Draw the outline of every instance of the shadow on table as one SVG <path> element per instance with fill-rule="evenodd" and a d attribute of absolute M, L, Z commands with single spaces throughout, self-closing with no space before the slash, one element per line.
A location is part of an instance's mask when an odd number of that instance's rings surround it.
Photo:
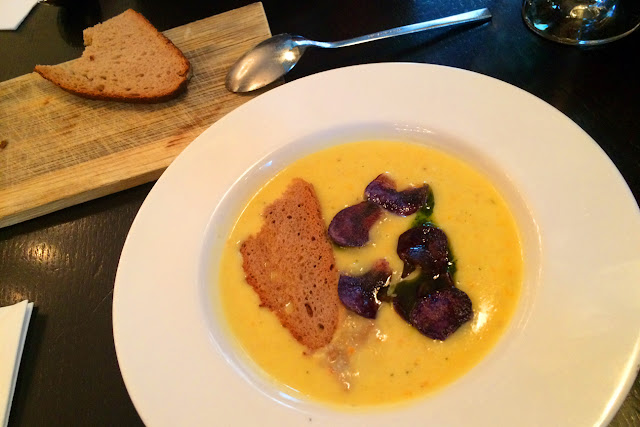
<path fill-rule="evenodd" d="M 109 210 L 121 209 L 134 211 L 130 219 L 133 220 L 142 203 L 153 186 L 155 182 L 152 182 L 89 201 L 20 223 L 4 228 L 0 228 L 0 244 L 5 240 L 9 240 L 18 236 L 25 235 L 62 225 L 75 222 L 82 219 L 95 216 Z"/>

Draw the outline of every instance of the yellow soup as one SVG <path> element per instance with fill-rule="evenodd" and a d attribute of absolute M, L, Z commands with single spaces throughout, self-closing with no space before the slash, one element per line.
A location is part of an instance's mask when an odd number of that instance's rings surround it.
<path fill-rule="evenodd" d="M 382 141 L 366 141 L 332 147 L 305 157 L 288 166 L 262 187 L 248 203 L 233 228 L 223 251 L 220 270 L 220 295 L 228 326 L 244 351 L 273 379 L 294 394 L 293 390 L 310 399 L 344 407 L 357 407 L 394 403 L 429 394 L 450 383 L 471 369 L 491 350 L 505 330 L 516 309 L 521 289 L 523 267 L 521 246 L 515 222 L 505 202 L 487 178 L 459 160 L 445 153 L 416 144 Z M 342 209 L 362 201 L 365 187 L 377 176 L 385 171 L 396 181 L 398 190 L 428 183 L 434 193 L 435 207 L 431 218 L 447 235 L 458 268 L 454 278 L 458 287 L 469 295 L 473 305 L 473 318 L 443 342 L 427 338 L 397 315 L 390 304 L 383 302 L 372 329 L 364 334 L 357 345 L 349 346 L 348 369 L 339 375 L 331 369 L 322 350 L 310 356 L 268 309 L 259 307 L 259 298 L 245 280 L 239 248 L 242 241 L 261 230 L 263 208 L 279 197 L 294 177 L 300 177 L 314 185 L 326 224 Z M 403 265 L 396 252 L 397 237 L 409 228 L 415 215 L 404 218 L 386 212 L 370 233 L 370 243 L 363 248 L 334 249 L 339 271 L 352 275 L 361 274 L 368 270 L 376 259 L 386 258 L 394 271 L 392 282 L 399 280 Z M 350 321 L 363 322 L 349 315 Z"/>

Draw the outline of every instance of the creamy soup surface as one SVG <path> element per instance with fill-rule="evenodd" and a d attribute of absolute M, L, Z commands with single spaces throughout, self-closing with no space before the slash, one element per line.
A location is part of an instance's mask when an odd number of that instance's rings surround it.
<path fill-rule="evenodd" d="M 261 188 L 245 206 L 231 232 L 224 248 L 219 271 L 219 291 L 225 318 L 234 341 L 283 391 L 293 396 L 344 408 L 354 408 L 403 402 L 435 392 L 463 375 L 489 353 L 505 330 L 516 309 L 520 295 L 523 270 L 522 250 L 515 221 L 505 202 L 487 178 L 460 160 L 440 151 L 412 143 L 385 141 L 364 141 L 336 146 L 314 153 L 289 165 Z M 373 326 L 354 340 L 345 344 L 348 366 L 332 367 L 325 350 L 309 355 L 267 308 L 260 308 L 258 296 L 245 280 L 239 248 L 244 239 L 261 230 L 263 209 L 280 196 L 293 178 L 302 178 L 315 186 L 327 227 L 335 214 L 344 208 L 362 201 L 365 187 L 383 171 L 394 179 L 399 190 L 428 183 L 433 191 L 435 205 L 431 220 L 446 233 L 457 268 L 454 278 L 457 287 L 468 294 L 473 304 L 473 318 L 444 341 L 433 340 L 423 335 L 397 315 L 390 304 L 383 302 Z M 386 258 L 394 271 L 391 285 L 401 279 L 402 263 L 396 252 L 398 236 L 410 227 L 415 215 L 403 218 L 387 212 L 371 230 L 369 244 L 361 248 L 333 248 L 339 271 L 352 275 L 364 274 L 378 258 Z M 364 320 L 349 314 L 342 329 L 343 333 Z"/>

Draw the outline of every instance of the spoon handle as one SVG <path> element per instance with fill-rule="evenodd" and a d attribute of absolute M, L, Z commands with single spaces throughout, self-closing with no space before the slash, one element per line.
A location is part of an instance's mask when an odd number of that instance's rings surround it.
<path fill-rule="evenodd" d="M 418 32 L 430 29 L 440 28 L 454 25 L 458 25 L 478 21 L 489 20 L 492 16 L 487 8 L 485 8 L 447 17 L 399 27 L 370 34 L 346 40 L 333 42 L 312 42 L 313 45 L 325 48 L 337 48 L 349 46 L 406 34 Z"/>

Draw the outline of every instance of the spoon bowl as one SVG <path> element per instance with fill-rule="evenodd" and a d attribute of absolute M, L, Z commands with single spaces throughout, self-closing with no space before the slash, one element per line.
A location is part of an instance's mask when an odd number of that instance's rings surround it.
<path fill-rule="evenodd" d="M 241 56 L 232 67 L 226 77 L 226 88 L 233 92 L 248 92 L 259 89 L 277 80 L 288 72 L 295 66 L 306 49 L 310 45 L 305 38 L 284 33 L 274 36 L 262 42 Z"/>

